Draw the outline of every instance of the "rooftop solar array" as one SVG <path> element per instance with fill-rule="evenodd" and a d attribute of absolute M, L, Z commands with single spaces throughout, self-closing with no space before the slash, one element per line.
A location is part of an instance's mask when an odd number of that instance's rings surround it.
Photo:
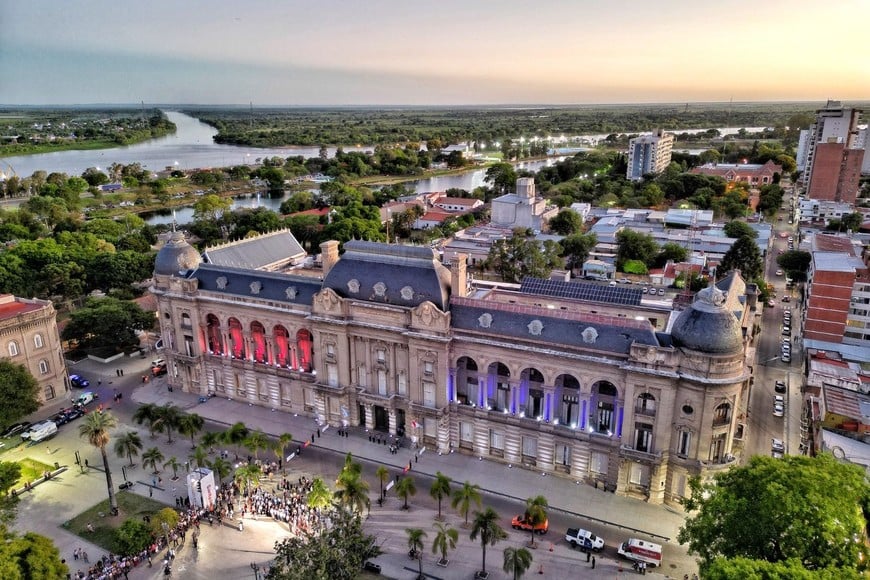
<path fill-rule="evenodd" d="M 584 282 L 569 282 L 531 278 L 526 278 L 521 282 L 520 292 L 526 294 L 532 294 L 607 303 L 621 305 L 633 305 L 638 307 L 641 303 L 642 293 L 641 289 L 628 286 L 613 286 Z"/>

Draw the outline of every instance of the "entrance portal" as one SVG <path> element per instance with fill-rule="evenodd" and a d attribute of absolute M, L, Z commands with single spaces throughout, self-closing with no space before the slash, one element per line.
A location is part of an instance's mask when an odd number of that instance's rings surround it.
<path fill-rule="evenodd" d="M 362 404 L 358 404 L 359 425 L 364 428 L 366 427 L 366 417 L 365 406 Z"/>
<path fill-rule="evenodd" d="M 396 435 L 402 438 L 405 434 L 405 411 L 402 409 L 396 409 Z"/>
<path fill-rule="evenodd" d="M 374 429 L 380 431 L 389 431 L 389 420 L 388 413 L 386 409 L 380 406 L 374 406 Z"/>

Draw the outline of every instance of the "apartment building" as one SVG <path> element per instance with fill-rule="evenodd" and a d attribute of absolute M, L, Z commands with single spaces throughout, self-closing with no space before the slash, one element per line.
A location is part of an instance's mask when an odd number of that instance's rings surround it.
<path fill-rule="evenodd" d="M 671 162 L 673 144 L 675 139 L 673 134 L 669 134 L 660 129 L 656 133 L 639 136 L 630 140 L 628 152 L 628 159 L 627 178 L 634 181 L 641 180 L 644 175 L 662 173 Z"/>

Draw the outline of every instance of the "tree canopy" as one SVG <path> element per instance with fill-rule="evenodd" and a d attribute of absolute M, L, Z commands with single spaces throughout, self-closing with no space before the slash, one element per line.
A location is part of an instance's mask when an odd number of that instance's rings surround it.
<path fill-rule="evenodd" d="M 0 426 L 5 427 L 34 412 L 39 408 L 38 395 L 39 387 L 37 381 L 24 366 L 0 359 L 0 399 L 3 403 L 0 407 Z"/>
<path fill-rule="evenodd" d="M 76 340 L 81 348 L 94 348 L 112 346 L 121 347 L 139 344 L 135 331 L 149 329 L 155 323 L 153 314 L 143 311 L 137 304 L 110 297 L 89 298 L 84 307 L 71 313 L 69 324 L 64 329 L 61 336 L 65 340 Z"/>
<path fill-rule="evenodd" d="M 755 240 L 758 236 L 758 232 L 744 221 L 736 220 L 732 220 L 725 224 L 723 228 L 724 233 L 729 237 L 736 238 L 748 237 Z"/>
<path fill-rule="evenodd" d="M 488 268 L 497 272 L 505 282 L 518 282 L 527 277 L 548 278 L 550 273 L 554 269 L 562 267 L 562 261 L 559 255 L 561 247 L 556 243 L 548 240 L 542 244 L 533 237 L 530 232 L 522 230 L 515 230 L 511 238 L 496 241 L 491 248 L 486 261 Z"/>
<path fill-rule="evenodd" d="M 653 264 L 655 258 L 659 251 L 658 245 L 650 234 L 645 234 L 629 229 L 623 229 L 616 234 L 616 238 L 618 246 L 617 251 L 616 266 L 618 270 L 622 270 L 625 263 L 632 260 L 636 260 L 644 263 L 647 267 Z"/>
<path fill-rule="evenodd" d="M 692 495 L 683 503 L 691 514 L 678 534 L 678 539 L 702 559 L 702 570 L 719 558 L 745 558 L 780 564 L 794 559 L 808 569 L 838 568 L 863 570 L 868 560 L 867 545 L 855 539 L 863 536 L 867 523 L 865 516 L 870 489 L 859 466 L 839 462 L 827 453 L 816 457 L 789 456 L 779 459 L 761 456 L 754 456 L 748 464 L 717 475 L 714 482 L 704 484 L 696 479 L 691 482 Z"/>
<path fill-rule="evenodd" d="M 756 241 L 749 237 L 743 237 L 739 238 L 725 254 L 720 264 L 717 269 L 717 276 L 721 278 L 728 273 L 735 269 L 740 270 L 742 276 L 744 280 L 752 280 L 761 276 L 763 271 L 763 264 L 759 250 Z"/>

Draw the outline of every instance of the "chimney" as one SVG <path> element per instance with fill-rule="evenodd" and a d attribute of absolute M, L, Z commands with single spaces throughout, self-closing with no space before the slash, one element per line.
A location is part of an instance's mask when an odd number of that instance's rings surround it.
<path fill-rule="evenodd" d="M 324 278 L 326 277 L 332 268 L 339 260 L 339 241 L 331 240 L 320 244 L 322 268 Z"/>
<path fill-rule="evenodd" d="M 453 296 L 465 297 L 467 293 L 467 254 L 459 253 L 454 256 L 451 265 L 451 292 Z"/>

